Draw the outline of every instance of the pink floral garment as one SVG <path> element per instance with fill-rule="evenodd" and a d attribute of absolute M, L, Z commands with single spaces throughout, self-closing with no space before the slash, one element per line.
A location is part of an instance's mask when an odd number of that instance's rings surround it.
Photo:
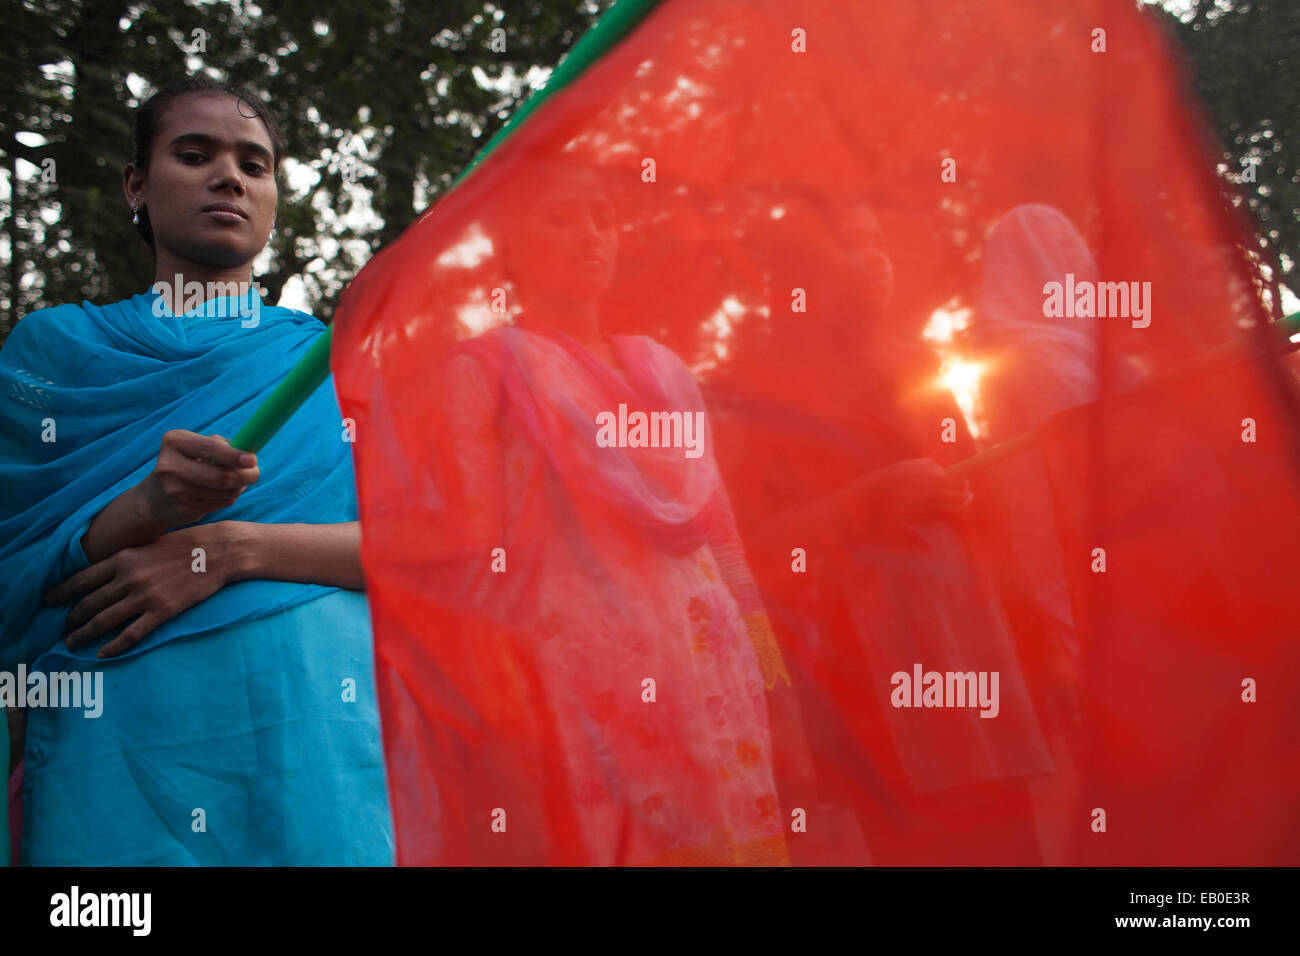
<path fill-rule="evenodd" d="M 783 819 L 776 795 L 764 690 L 784 673 L 747 567 L 724 488 L 717 477 L 707 425 L 702 457 L 687 460 L 681 448 L 647 450 L 598 447 L 595 415 L 624 401 L 633 409 L 704 410 L 690 373 L 673 353 L 643 336 L 611 339 L 628 377 L 618 376 L 562 335 L 509 328 L 488 333 L 449 364 L 445 405 L 479 550 L 504 547 L 508 571 L 484 580 L 479 597 L 530 643 L 523 656 L 538 663 L 534 678 L 554 726 L 555 751 L 543 756 L 547 767 L 561 766 L 585 852 L 579 855 L 593 863 L 784 862 Z"/>

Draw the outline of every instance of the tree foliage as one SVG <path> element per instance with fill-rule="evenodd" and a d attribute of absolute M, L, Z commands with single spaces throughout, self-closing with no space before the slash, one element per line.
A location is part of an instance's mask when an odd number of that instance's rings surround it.
<path fill-rule="evenodd" d="M 119 180 L 132 148 L 131 110 L 140 103 L 127 81 L 133 75 L 147 82 L 142 98 L 171 78 L 200 71 L 260 90 L 282 121 L 293 160 L 314 173 L 307 188 L 282 194 L 276 234 L 254 273 L 274 302 L 293 276 L 303 281 L 308 309 L 327 318 L 346 283 L 377 249 L 399 236 L 530 92 L 529 70 L 552 67 L 613 0 L 388 0 L 356 5 L 329 0 L 281 0 L 262 9 L 250 2 L 203 3 L 198 0 L 6 0 L 4 57 L 0 59 L 0 172 L 12 191 L 3 205 L 2 245 L 13 252 L 0 275 L 0 336 L 26 311 L 65 301 L 113 301 L 143 290 L 153 278 L 152 258 L 132 227 Z M 1285 265 L 1267 280 L 1292 285 L 1300 236 L 1300 147 L 1295 146 L 1300 90 L 1287 69 L 1300 37 L 1300 5 L 1291 0 L 1195 0 L 1185 20 L 1154 8 L 1187 52 L 1190 68 L 1222 147 L 1225 189 L 1239 196 L 1258 222 L 1258 259 Z M 1242 181 L 1246 161 L 1255 162 L 1255 182 Z"/>
<path fill-rule="evenodd" d="M 1295 269 L 1300 236 L 1300 85 L 1290 73 L 1291 65 L 1300 65 L 1300 4 L 1292 0 L 1194 0 L 1185 19 L 1166 14 L 1167 25 L 1185 53 L 1196 91 L 1207 112 L 1217 138 L 1234 201 L 1246 204 L 1257 226 L 1256 257 L 1267 265 L 1280 265 L 1268 278 L 1277 302 L 1277 284 L 1299 293 Z"/>
<path fill-rule="evenodd" d="M 502 4 L 484 0 L 384 0 L 369 4 L 284 0 L 262 8 L 247 2 L 207 4 L 182 0 L 44 0 L 9 5 L 0 91 L 0 148 L 10 184 L 18 171 L 18 196 L 4 208 L 4 231 L 15 254 L 0 283 L 0 302 L 6 327 L 27 311 L 65 301 L 120 299 L 144 290 L 153 279 L 153 260 L 134 229 L 121 189 L 121 172 L 132 151 L 132 110 L 166 81 L 199 72 L 261 91 L 282 123 L 292 159 L 313 172 L 314 182 L 302 191 L 282 191 L 275 235 L 254 274 L 274 303 L 290 277 L 303 280 L 309 309 L 327 318 L 346 283 L 377 249 L 396 238 L 468 162 L 530 91 L 529 71 L 552 68 L 613 0 L 524 0 Z M 132 73 L 149 84 L 137 99 L 127 82 Z M 22 133 L 36 134 L 45 144 L 25 145 Z"/>

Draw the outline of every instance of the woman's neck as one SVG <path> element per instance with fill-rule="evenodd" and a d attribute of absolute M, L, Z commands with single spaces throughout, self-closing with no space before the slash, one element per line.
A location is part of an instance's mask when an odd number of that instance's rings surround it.
<path fill-rule="evenodd" d="M 535 297 L 528 308 L 521 312 L 516 320 L 519 327 L 542 326 L 562 333 L 586 348 L 594 355 L 612 369 L 619 371 L 619 364 L 617 355 L 610 345 L 600 327 L 596 306 L 594 302 L 559 298 L 539 299 Z"/>
<path fill-rule="evenodd" d="M 212 298 L 235 295 L 246 297 L 254 286 L 250 264 L 224 268 L 199 264 L 160 250 L 157 258 L 154 282 L 152 288 L 158 292 L 174 315 L 180 315 L 189 309 L 199 307 Z"/>
<path fill-rule="evenodd" d="M 563 333 L 581 344 L 593 346 L 604 342 L 595 303 L 558 298 L 530 300 L 517 319 L 521 325 L 542 325 Z"/>

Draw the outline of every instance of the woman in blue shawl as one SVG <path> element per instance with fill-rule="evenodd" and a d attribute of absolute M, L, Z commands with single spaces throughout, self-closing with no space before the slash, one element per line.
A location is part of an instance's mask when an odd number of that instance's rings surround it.
<path fill-rule="evenodd" d="M 219 436 L 232 434 L 325 328 L 309 314 L 260 304 L 249 267 L 273 228 L 284 139 L 265 105 L 238 89 L 195 77 L 164 88 L 137 112 L 135 160 L 124 170 L 124 188 L 142 235 L 155 253 L 157 281 L 150 291 L 106 306 L 65 304 L 26 315 L 0 351 L 0 578 L 0 670 L 91 676 L 103 686 L 96 707 L 28 706 L 22 862 L 35 865 L 387 865 L 393 853 L 350 451 L 351 431 L 340 419 L 331 379 L 258 457 L 240 452 Z"/>

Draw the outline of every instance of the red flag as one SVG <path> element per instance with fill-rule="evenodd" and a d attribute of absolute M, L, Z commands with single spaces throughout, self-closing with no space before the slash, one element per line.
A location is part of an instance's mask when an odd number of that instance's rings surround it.
<path fill-rule="evenodd" d="M 1300 559 L 1270 538 L 1282 513 L 1294 528 L 1297 466 L 1283 438 L 1296 424 L 1295 380 L 1273 353 L 1235 372 L 1160 385 L 1172 369 L 1265 320 L 1235 246 L 1246 227 L 1221 206 L 1191 101 L 1152 25 L 1125 0 L 1054 5 L 670 0 L 543 105 L 351 284 L 338 315 L 334 367 L 343 413 L 357 421 L 356 461 L 392 801 L 401 863 L 785 863 L 1296 862 L 1294 705 L 1280 702 L 1295 676 L 1295 614 L 1285 597 Z M 1054 418 L 1045 446 L 972 477 L 969 490 L 941 467 L 1085 402 L 1094 411 Z M 1083 579 L 1093 547 L 1108 548 L 1105 574 Z M 1195 748 L 1175 732 L 1198 702 Z M 1244 778 L 1212 788 L 1214 766 L 1240 767 Z M 1254 442 L 1241 441 L 1244 418 L 1258 422 Z"/>
<path fill-rule="evenodd" d="M 1284 865 L 1294 861 L 1300 830 L 1294 809 L 1300 796 L 1300 767 L 1294 759 L 1300 711 L 1288 691 L 1300 674 L 1295 638 L 1300 619 L 1294 600 L 1294 545 L 1300 538 L 1294 421 L 1255 364 L 1241 356 L 1124 396 L 1122 404 L 1078 409 L 1059 416 L 1044 429 L 1042 452 L 1051 477 L 1082 646 L 1085 699 L 1084 810 L 1107 821 L 1105 834 L 1080 831 L 1075 849 L 1080 861 L 1132 865 Z"/>

